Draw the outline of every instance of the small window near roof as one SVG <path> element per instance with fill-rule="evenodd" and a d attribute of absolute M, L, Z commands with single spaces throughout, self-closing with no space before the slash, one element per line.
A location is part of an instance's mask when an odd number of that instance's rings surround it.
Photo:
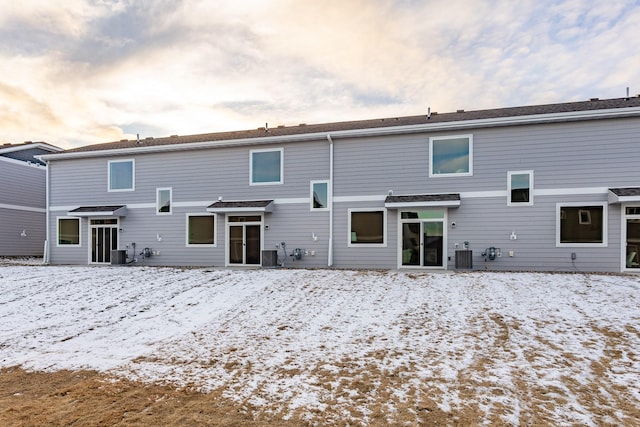
<path fill-rule="evenodd" d="M 108 191 L 130 191 L 134 190 L 134 182 L 135 168 L 133 160 L 122 160 L 118 161 L 108 161 Z"/>
<path fill-rule="evenodd" d="M 533 171 L 514 171 L 512 172 L 508 172 L 508 205 L 512 206 L 521 205 L 533 205 Z"/>

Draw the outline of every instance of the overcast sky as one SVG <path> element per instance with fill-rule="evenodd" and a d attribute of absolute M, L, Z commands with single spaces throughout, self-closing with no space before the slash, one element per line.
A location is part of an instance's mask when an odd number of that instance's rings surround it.
<path fill-rule="evenodd" d="M 633 95 L 640 93 L 640 0 L 519 0 L 491 1 L 469 0 L 205 0 L 0 0 L 0 142 L 44 141 L 65 148 L 129 138 L 180 135 L 304 123 L 315 123 L 424 114 L 430 106 L 432 111 L 443 112 L 626 96 L 627 86 Z"/>

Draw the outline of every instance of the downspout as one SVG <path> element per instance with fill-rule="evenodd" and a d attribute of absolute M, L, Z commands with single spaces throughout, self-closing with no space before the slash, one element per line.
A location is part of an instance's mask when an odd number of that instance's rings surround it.
<path fill-rule="evenodd" d="M 45 181 L 45 219 L 46 223 L 45 232 L 45 239 L 43 253 L 43 261 L 44 265 L 49 264 L 50 258 L 49 248 L 50 236 L 50 208 L 49 210 L 50 202 L 50 161 L 44 160 L 46 166 Z"/>
<path fill-rule="evenodd" d="M 329 143 L 329 191 L 330 195 L 329 200 L 329 227 L 328 250 L 328 268 L 333 266 L 333 221 L 334 213 L 333 200 L 334 156 L 334 146 L 333 141 L 330 134 L 327 132 L 327 139 Z"/>

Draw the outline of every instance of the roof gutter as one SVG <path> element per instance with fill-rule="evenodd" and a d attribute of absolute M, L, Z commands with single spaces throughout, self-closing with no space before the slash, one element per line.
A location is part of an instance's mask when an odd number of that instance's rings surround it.
<path fill-rule="evenodd" d="M 395 135 L 425 132 L 430 131 L 446 131 L 476 128 L 496 127 L 574 121 L 631 117 L 640 116 L 640 107 L 625 107 L 608 109 L 519 116 L 514 116 L 485 119 L 479 119 L 412 125 L 357 129 L 330 132 L 333 137 L 346 138 Z M 279 144 L 289 142 L 297 142 L 326 139 L 327 132 L 315 132 L 290 135 L 235 139 L 216 141 L 128 147 L 128 148 L 48 154 L 37 156 L 40 160 L 55 160 L 149 153 L 179 151 L 237 146 L 257 144 Z"/>

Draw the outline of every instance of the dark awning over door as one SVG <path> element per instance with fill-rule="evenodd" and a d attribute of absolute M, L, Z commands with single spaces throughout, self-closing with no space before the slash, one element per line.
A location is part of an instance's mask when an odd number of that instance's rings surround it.
<path fill-rule="evenodd" d="M 608 199 L 609 204 L 623 203 L 628 202 L 640 202 L 640 187 L 629 187 L 625 188 L 609 188 Z"/>
<path fill-rule="evenodd" d="M 249 213 L 254 212 L 258 213 L 265 212 L 272 212 L 273 208 L 273 200 L 255 200 L 253 201 L 218 201 L 214 203 L 207 208 L 208 212 L 224 213 L 231 212 L 240 212 Z"/>
<path fill-rule="evenodd" d="M 436 194 L 414 195 L 387 196 L 385 200 L 385 207 L 393 209 L 418 208 L 437 207 L 456 207 L 460 206 L 460 193 L 452 193 L 450 194 Z"/>
<path fill-rule="evenodd" d="M 127 210 L 126 205 L 119 205 L 115 206 L 82 206 L 68 212 L 67 215 L 71 216 L 80 217 L 103 216 L 108 216 L 121 217 L 126 216 Z"/>

